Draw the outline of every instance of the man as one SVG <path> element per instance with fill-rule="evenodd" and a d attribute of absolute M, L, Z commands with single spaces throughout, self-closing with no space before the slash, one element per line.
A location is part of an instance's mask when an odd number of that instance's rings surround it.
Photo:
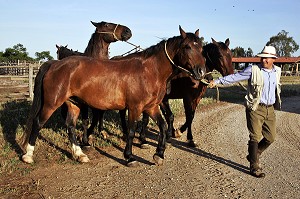
<path fill-rule="evenodd" d="M 262 172 L 262 169 L 259 164 L 259 157 L 264 150 L 270 146 L 270 144 L 274 142 L 276 131 L 276 121 L 274 109 L 280 110 L 281 106 L 280 92 L 281 92 L 280 84 L 281 68 L 273 64 L 277 57 L 275 48 L 272 46 L 265 46 L 262 52 L 256 56 L 260 58 L 260 64 L 256 65 L 251 65 L 240 72 L 220 78 L 211 82 L 210 85 L 211 88 L 219 84 L 225 85 L 244 80 L 248 80 L 248 85 L 247 94 L 245 97 L 245 101 L 247 125 L 249 132 L 248 152 L 247 159 L 250 163 L 250 174 L 258 178 L 265 177 L 265 173 Z"/>

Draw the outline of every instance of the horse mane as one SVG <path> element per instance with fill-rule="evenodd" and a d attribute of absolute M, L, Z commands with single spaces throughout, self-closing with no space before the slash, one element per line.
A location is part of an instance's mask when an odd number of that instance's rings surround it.
<path fill-rule="evenodd" d="M 100 55 L 101 58 L 106 59 L 108 58 L 108 49 L 105 49 L 103 40 L 101 39 L 102 37 L 100 33 L 98 33 L 95 31 L 92 35 L 85 50 L 83 54 L 86 56 L 90 57 L 99 58 L 99 55 L 100 51 L 102 55 Z"/>

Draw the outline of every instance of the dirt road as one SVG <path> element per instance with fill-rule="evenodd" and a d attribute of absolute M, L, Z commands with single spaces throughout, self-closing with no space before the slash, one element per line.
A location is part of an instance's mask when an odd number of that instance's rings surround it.
<path fill-rule="evenodd" d="M 188 148 L 185 143 L 186 139 L 186 133 L 180 138 L 173 141 L 173 147 L 166 149 L 164 165 L 159 167 L 152 164 L 152 156 L 155 150 L 156 140 L 149 139 L 152 147 L 144 150 L 134 147 L 133 151 L 137 156 L 140 163 L 138 168 L 126 168 L 122 151 L 123 147 L 95 148 L 89 149 L 87 153 L 92 161 L 87 164 L 59 164 L 53 163 L 39 167 L 29 174 L 26 179 L 22 176 L 11 179 L 8 183 L 18 183 L 22 186 L 28 186 L 28 191 L 23 193 L 23 198 L 150 198 L 250 198 L 300 198 L 300 97 L 292 97 L 284 99 L 283 111 L 277 112 L 277 140 L 263 155 L 261 162 L 266 174 L 266 178 L 260 179 L 254 178 L 248 174 L 248 163 L 246 159 L 248 136 L 243 105 L 223 102 L 203 108 L 196 114 L 193 126 L 195 139 L 200 146 L 196 148 Z M 175 125 L 182 123 L 184 117 L 176 117 Z M 10 196 L 1 196 L 5 198 Z"/>

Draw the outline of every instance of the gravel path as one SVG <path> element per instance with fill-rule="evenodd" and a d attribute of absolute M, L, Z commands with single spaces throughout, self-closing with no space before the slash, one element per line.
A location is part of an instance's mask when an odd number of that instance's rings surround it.
<path fill-rule="evenodd" d="M 104 148 L 104 149 L 95 148 L 88 149 L 87 153 L 92 161 L 87 164 L 50 164 L 45 167 L 41 167 L 31 172 L 28 179 L 23 179 L 23 183 L 38 183 L 38 193 L 27 193 L 23 197 L 38 198 L 157 198 L 247 198 L 300 198 L 300 122 L 300 112 L 299 97 L 284 98 L 283 111 L 277 112 L 277 139 L 263 155 L 261 163 L 267 176 L 261 180 L 248 175 L 248 163 L 246 159 L 247 151 L 248 133 L 246 127 L 245 111 L 243 105 L 223 102 L 203 108 L 196 113 L 193 126 L 194 136 L 199 146 L 198 148 L 187 148 L 186 143 L 186 133 L 180 138 L 173 141 L 173 147 L 166 149 L 164 165 L 159 167 L 152 164 L 152 156 L 155 150 L 156 140 L 149 138 L 151 148 L 142 150 L 134 146 L 133 152 L 138 156 L 140 164 L 137 168 L 129 168 L 125 166 L 122 150 L 124 146 Z M 184 117 L 177 117 L 175 121 L 176 126 L 183 122 Z M 156 135 L 156 129 L 150 132 L 152 138 Z"/>

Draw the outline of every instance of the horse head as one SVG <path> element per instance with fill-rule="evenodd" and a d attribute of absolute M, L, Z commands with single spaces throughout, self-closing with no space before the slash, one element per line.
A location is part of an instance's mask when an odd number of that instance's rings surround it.
<path fill-rule="evenodd" d="M 179 26 L 181 42 L 180 43 L 177 52 L 174 57 L 174 61 L 180 68 L 179 69 L 185 72 L 194 78 L 198 80 L 203 78 L 204 77 L 206 72 L 205 59 L 203 55 L 202 54 L 202 42 L 200 38 L 199 37 L 199 29 L 194 32 L 196 33 L 187 33 Z"/>
<path fill-rule="evenodd" d="M 103 40 L 108 43 L 119 41 L 126 41 L 130 39 L 132 35 L 131 30 L 127 27 L 123 25 L 105 22 L 103 21 L 98 23 L 94 22 L 91 21 L 91 22 L 96 28 L 95 33 L 103 34 Z"/>
<path fill-rule="evenodd" d="M 212 37 L 212 42 L 210 47 L 209 48 L 206 53 L 207 55 L 208 62 L 211 62 L 208 67 L 212 68 L 212 70 L 215 69 L 221 73 L 224 76 L 235 73 L 232 65 L 232 53 L 229 47 L 230 42 L 228 38 L 226 39 L 225 43 L 215 41 Z M 214 68 L 211 67 L 213 66 Z"/>
<path fill-rule="evenodd" d="M 57 59 L 60 60 L 67 57 L 75 55 L 82 55 L 82 53 L 77 51 L 73 51 L 73 50 L 66 47 L 69 45 L 64 46 L 60 45 L 62 46 L 58 46 L 56 43 L 57 53 L 56 51 L 57 55 Z"/>

